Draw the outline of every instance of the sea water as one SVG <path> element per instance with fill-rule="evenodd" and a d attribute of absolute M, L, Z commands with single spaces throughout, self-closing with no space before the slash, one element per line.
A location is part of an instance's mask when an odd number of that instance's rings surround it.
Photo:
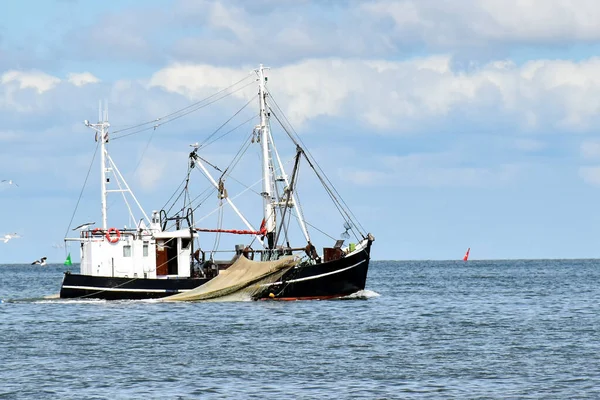
<path fill-rule="evenodd" d="M 44 296 L 57 294 L 65 268 L 61 265 L 38 266 L 22 265 L 0 265 L 0 399 L 162 399 L 221 398 L 244 399 L 300 399 L 505 398 L 534 399 L 600 398 L 600 262 L 596 260 L 539 260 L 531 261 L 399 261 L 372 261 L 366 291 L 346 300 L 283 302 L 264 301 L 189 303 L 160 303 L 153 301 L 46 300 Z"/>

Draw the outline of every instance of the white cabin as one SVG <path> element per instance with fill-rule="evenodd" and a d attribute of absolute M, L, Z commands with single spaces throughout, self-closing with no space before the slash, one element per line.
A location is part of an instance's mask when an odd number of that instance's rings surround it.
<path fill-rule="evenodd" d="M 189 229 L 185 229 L 165 232 L 145 230 L 127 230 L 119 231 L 115 230 L 103 231 L 97 229 L 82 232 L 80 240 L 81 244 L 81 274 L 93 276 L 143 278 L 190 278 L 191 252 L 193 238 L 196 234 L 192 235 Z"/>

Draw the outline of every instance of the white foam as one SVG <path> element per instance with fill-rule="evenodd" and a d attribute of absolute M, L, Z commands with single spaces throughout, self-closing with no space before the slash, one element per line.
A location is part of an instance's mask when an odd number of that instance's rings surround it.
<path fill-rule="evenodd" d="M 368 299 L 378 297 L 382 296 L 380 294 L 374 291 L 368 290 L 361 290 L 359 291 L 344 297 L 341 299 Z"/>

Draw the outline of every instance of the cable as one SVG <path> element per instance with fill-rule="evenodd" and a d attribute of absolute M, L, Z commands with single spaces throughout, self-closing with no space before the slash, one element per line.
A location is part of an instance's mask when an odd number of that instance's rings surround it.
<path fill-rule="evenodd" d="M 98 141 L 89 167 L 86 176 L 83 186 L 81 189 L 76 205 L 71 218 L 68 226 L 65 233 L 65 238 L 66 238 L 79 205 L 85 188 L 96 156 L 98 148 L 99 148 L 100 141 Z"/>
<path fill-rule="evenodd" d="M 235 93 L 239 91 L 244 89 L 255 82 L 250 82 L 250 83 L 236 90 L 218 98 L 210 102 L 197 107 L 190 110 L 184 113 L 177 115 L 153 126 L 145 128 L 119 136 L 112 138 L 113 141 L 121 139 L 138 133 L 152 129 L 156 129 L 161 126 L 168 123 L 183 117 L 193 112 L 197 111 L 214 103 Z M 141 126 L 146 124 L 140 124 Z M 124 130 L 118 131 L 120 132 Z"/>
<path fill-rule="evenodd" d="M 251 99 L 234 114 L 205 139 L 200 145 L 201 148 L 206 142 L 207 142 L 221 129 L 226 125 L 242 111 L 255 99 Z"/>
<path fill-rule="evenodd" d="M 195 106 L 203 102 L 208 100 L 217 95 L 226 91 L 242 82 L 248 78 L 253 77 L 251 73 L 246 76 L 240 80 L 229 86 L 199 101 L 185 107 L 179 110 L 173 112 L 162 117 L 157 118 L 153 120 L 142 123 L 125 128 L 114 131 L 113 134 L 133 129 L 153 123 L 154 123 L 179 113 Z"/>
<path fill-rule="evenodd" d="M 329 179 L 325 173 L 314 159 L 312 155 L 303 142 L 283 112 L 270 92 L 269 91 L 269 96 L 274 104 L 281 113 L 286 122 L 297 138 L 297 142 L 292 136 L 290 132 L 275 113 L 270 109 L 277 120 L 284 130 L 296 144 L 301 143 L 307 160 L 317 175 L 317 176 L 336 205 L 336 202 L 340 206 L 335 205 L 341 215 L 345 215 L 348 221 L 353 225 L 359 224 L 357 228 L 366 231 L 335 188 L 333 184 Z M 361 231 L 357 232 L 362 236 L 364 236 Z M 314 165 L 320 170 L 318 172 Z"/>

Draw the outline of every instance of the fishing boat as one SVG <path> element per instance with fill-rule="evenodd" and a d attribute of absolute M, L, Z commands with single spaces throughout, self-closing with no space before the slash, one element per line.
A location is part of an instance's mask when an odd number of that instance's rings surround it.
<path fill-rule="evenodd" d="M 261 66 L 250 74 L 252 81 L 258 83 L 258 114 L 252 113 L 257 123 L 248 133 L 235 138 L 240 149 L 226 166 L 212 160 L 212 144 L 223 125 L 200 143 L 194 143 L 188 157 L 181 162 L 188 166 L 181 183 L 163 209 L 146 214 L 108 152 L 108 144 L 115 134 L 129 135 L 128 128 L 111 132 L 106 111 L 100 113 L 98 123 L 93 124 L 86 120 L 85 125 L 95 131 L 100 153 L 101 225 L 78 227 L 79 237 L 64 238 L 79 243 L 81 260 L 79 274 L 68 271 L 64 275 L 60 292 L 60 298 L 94 298 L 110 300 L 127 299 L 182 298 L 186 300 L 205 299 L 246 290 L 252 300 L 298 300 L 339 298 L 364 290 L 374 236 L 363 229 L 287 120 L 268 88 L 267 68 Z M 313 204 L 318 216 L 309 221 L 299 199 L 301 183 L 300 166 L 308 166 L 313 178 L 309 191 L 317 181 L 322 184 L 324 196 L 330 199 L 338 212 L 339 226 L 331 223 L 333 213 L 324 213 L 321 199 Z M 121 194 L 126 201 L 131 221 L 137 221 L 133 227 L 119 229 L 108 224 L 107 196 L 112 193 Z M 199 102 L 155 120 L 147 128 L 154 130 L 159 126 L 201 108 L 235 92 L 239 82 Z M 281 128 L 281 136 L 289 138 L 286 150 L 290 151 L 287 173 L 275 143 L 271 123 L 273 116 Z M 321 248 L 316 247 L 315 234 L 325 238 Z M 250 148 L 256 157 L 249 157 L 250 161 L 241 161 Z M 134 132 L 145 130 L 142 124 L 136 124 Z M 131 211 L 134 205 L 140 210 L 137 216 Z M 317 227 L 320 220 L 331 226 Z M 202 183 L 196 183 L 196 174 L 202 177 Z M 243 108 L 256 101 L 254 96 Z M 219 137 L 225 137 L 237 127 Z M 337 230 L 337 234 L 325 233 Z M 248 179 L 247 184 L 240 177 Z"/>

